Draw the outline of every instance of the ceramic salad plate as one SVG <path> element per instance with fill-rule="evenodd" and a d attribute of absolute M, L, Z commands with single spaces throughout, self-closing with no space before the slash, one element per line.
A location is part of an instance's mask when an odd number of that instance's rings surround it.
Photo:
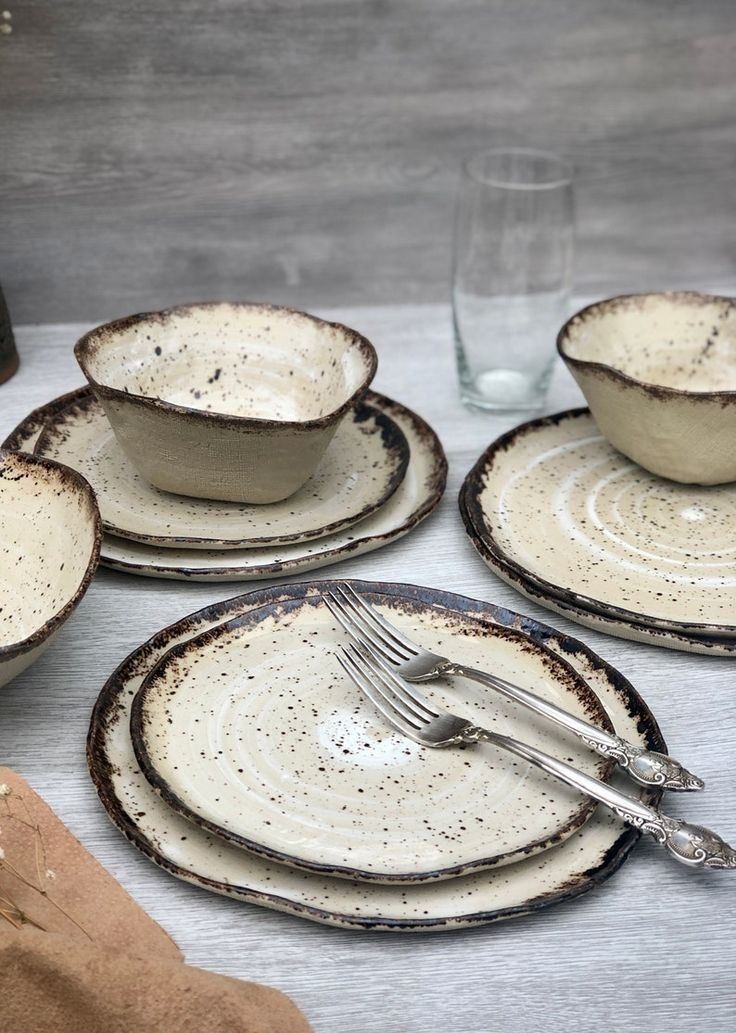
<path fill-rule="evenodd" d="M 361 403 L 340 425 L 316 473 L 301 490 L 284 501 L 265 505 L 229 503 L 171 494 L 157 489 L 144 480 L 121 449 L 99 402 L 90 394 L 49 418 L 36 444 L 35 453 L 62 462 L 83 474 L 95 489 L 106 531 L 116 536 L 160 546 L 227 549 L 312 540 L 346 528 L 376 511 L 395 491 L 403 479 L 409 459 L 409 447 L 402 431 L 385 412 Z"/>
<path fill-rule="evenodd" d="M 505 864 L 565 840 L 591 815 L 593 802 L 557 780 L 487 743 L 475 750 L 427 750 L 391 729 L 345 674 L 333 654 L 347 636 L 322 599 L 314 596 L 263 606 L 172 649 L 149 674 L 135 699 L 130 722 L 133 745 L 143 772 L 168 805 L 206 830 L 271 859 L 331 874 L 368 880 L 417 882 Z M 491 627 L 458 614 L 372 593 L 369 600 L 426 647 L 536 691 L 570 712 L 601 726 L 607 723 L 605 712 L 585 682 L 561 659 L 514 630 Z M 530 744 L 602 779 L 611 775 L 610 761 L 592 752 L 551 723 L 475 685 L 440 682 L 428 686 L 428 694 L 462 716 Z"/>
<path fill-rule="evenodd" d="M 498 439 L 480 458 L 462 485 L 462 504 L 475 531 L 506 566 L 531 584 L 567 604 L 609 618 L 690 637 L 736 639 L 736 627 L 728 623 L 736 611 L 736 548 L 728 533 L 736 514 L 736 491 L 729 487 L 695 487 L 668 482 L 644 471 L 618 453 L 601 437 L 587 410 L 575 410 L 528 422 Z"/>
<path fill-rule="evenodd" d="M 272 862 L 212 836 L 171 810 L 144 779 L 133 752 L 129 731 L 130 705 L 144 678 L 171 647 L 259 607 L 321 594 L 330 587 L 329 581 L 261 589 L 208 607 L 161 631 L 135 651 L 118 668 L 104 686 L 93 711 L 87 745 L 89 767 L 102 802 L 116 826 L 147 858 L 177 877 L 211 891 L 336 926 L 371 930 L 414 931 L 449 930 L 531 913 L 575 897 L 605 880 L 621 866 L 640 834 L 599 808 L 582 828 L 562 844 L 529 859 L 484 872 L 410 886 L 338 879 Z M 583 644 L 541 624 L 492 605 L 432 589 L 352 581 L 356 589 L 436 607 L 519 630 L 565 659 L 585 680 L 603 703 L 617 733 L 652 750 L 668 750 L 652 715 L 630 683 Z M 647 800 L 656 800 L 660 794 L 644 791 Z"/>
<path fill-rule="evenodd" d="M 129 541 L 109 535 L 103 536 L 100 564 L 138 575 L 198 581 L 247 581 L 305 571 L 327 565 L 345 557 L 367 553 L 394 541 L 411 531 L 436 508 L 444 492 L 447 474 L 447 461 L 441 444 L 432 428 L 416 414 L 399 403 L 373 392 L 367 392 L 365 401 L 390 417 L 405 435 L 411 453 L 404 480 L 381 508 L 355 526 L 311 542 L 256 549 L 215 550 L 164 548 Z M 73 402 L 78 402 L 89 395 L 89 388 L 81 388 L 32 411 L 8 436 L 4 447 L 32 451 L 46 420 Z"/>

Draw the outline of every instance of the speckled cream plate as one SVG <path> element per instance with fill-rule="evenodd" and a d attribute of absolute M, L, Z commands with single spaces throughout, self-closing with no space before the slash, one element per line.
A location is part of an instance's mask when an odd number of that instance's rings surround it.
<path fill-rule="evenodd" d="M 255 549 L 207 550 L 164 548 L 124 540 L 108 534 L 103 537 L 100 561 L 103 565 L 141 576 L 200 581 L 249 581 L 307 571 L 380 548 L 410 532 L 436 508 L 444 492 L 447 474 L 447 462 L 441 443 L 430 426 L 415 413 L 399 403 L 373 392 L 367 392 L 365 401 L 389 416 L 404 434 L 409 445 L 410 458 L 404 479 L 389 500 L 373 514 L 356 525 L 313 542 L 291 544 Z M 6 439 L 3 448 L 32 451 L 47 420 L 71 404 L 81 401 L 91 393 L 88 388 L 80 388 L 34 410 L 20 422 Z"/>
<path fill-rule="evenodd" d="M 562 844 L 531 858 L 485 872 L 415 885 L 388 885 L 339 879 L 273 863 L 212 836 L 179 816 L 157 796 L 139 769 L 129 735 L 130 704 L 144 678 L 168 649 L 254 608 L 299 597 L 322 594 L 329 581 L 262 589 L 210 606 L 166 628 L 133 652 L 108 679 L 93 710 L 87 746 L 89 768 L 102 802 L 115 825 L 149 859 L 178 878 L 217 893 L 339 927 L 400 932 L 450 930 L 532 913 L 575 897 L 601 883 L 620 867 L 640 835 L 600 808 L 584 826 Z M 650 711 L 627 680 L 580 642 L 539 623 L 484 602 L 426 588 L 353 582 L 356 589 L 447 608 L 505 627 L 518 629 L 564 658 L 585 679 L 603 703 L 617 733 L 650 749 L 668 750 Z M 642 793 L 650 801 L 659 795 Z"/>
<path fill-rule="evenodd" d="M 462 503 L 477 534 L 506 567 L 547 595 L 571 606 L 608 619 L 681 635 L 736 640 L 736 559 L 736 485 L 706 487 L 677 484 L 648 473 L 617 452 L 601 436 L 586 408 L 528 422 L 501 437 L 483 454 L 468 475 L 462 489 Z"/>
<path fill-rule="evenodd" d="M 392 730 L 345 674 L 333 654 L 346 635 L 320 596 L 263 606 L 172 649 L 146 677 L 132 708 L 131 733 L 138 760 L 148 780 L 171 807 L 206 830 L 271 859 L 347 878 L 413 882 L 449 876 L 506 863 L 542 851 L 572 835 L 592 813 L 594 802 L 537 769 L 488 743 L 469 750 L 428 750 Z M 606 715 L 594 693 L 564 661 L 517 631 L 488 625 L 444 609 L 372 593 L 371 599 L 392 621 L 430 649 L 533 690 L 584 719 L 606 725 Z M 611 764 L 547 721 L 472 684 L 442 681 L 426 686 L 427 694 L 462 716 L 507 735 L 513 735 L 602 779 L 610 775 Z"/>
<path fill-rule="evenodd" d="M 387 414 L 370 405 L 360 404 L 341 423 L 316 472 L 302 489 L 284 501 L 265 505 L 220 502 L 177 495 L 157 489 L 144 480 L 121 449 L 99 402 L 89 395 L 49 418 L 35 446 L 35 453 L 62 462 L 83 474 L 95 490 L 106 531 L 119 537 L 164 547 L 227 549 L 313 540 L 349 527 L 379 509 L 401 484 L 409 458 L 409 446 L 402 431 Z"/>

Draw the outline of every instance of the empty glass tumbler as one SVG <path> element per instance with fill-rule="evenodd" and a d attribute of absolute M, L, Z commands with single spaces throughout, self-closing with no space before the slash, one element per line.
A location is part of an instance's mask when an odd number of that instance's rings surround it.
<path fill-rule="evenodd" d="M 573 229 L 572 169 L 566 161 L 550 153 L 526 149 L 488 150 L 469 159 L 465 164 L 457 203 L 453 283 L 453 315 L 458 372 L 463 402 L 485 410 L 536 410 L 543 404 L 555 361 L 555 335 L 568 316 L 572 281 Z"/>

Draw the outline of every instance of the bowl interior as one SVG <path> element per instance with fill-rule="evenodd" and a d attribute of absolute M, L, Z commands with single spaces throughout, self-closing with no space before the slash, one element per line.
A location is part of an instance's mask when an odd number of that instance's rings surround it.
<path fill-rule="evenodd" d="M 371 377 L 373 350 L 355 331 L 290 310 L 254 305 L 222 304 L 192 306 L 121 320 L 91 332 L 77 349 L 86 371 L 98 384 L 192 409 L 251 418 L 295 422 L 318 419 L 338 410 Z"/>
<path fill-rule="evenodd" d="M 631 296 L 613 299 L 590 307 L 573 318 L 561 334 L 560 347 L 564 357 L 607 365 L 635 379 L 649 384 L 695 392 L 736 391 L 736 304 L 731 299 L 684 293 Z"/>
<path fill-rule="evenodd" d="M 0 453 L 0 647 L 9 646 L 23 641 L 41 628 L 73 599 L 86 575 L 96 542 L 96 514 L 90 493 L 64 468 L 36 461 L 21 453 Z"/>

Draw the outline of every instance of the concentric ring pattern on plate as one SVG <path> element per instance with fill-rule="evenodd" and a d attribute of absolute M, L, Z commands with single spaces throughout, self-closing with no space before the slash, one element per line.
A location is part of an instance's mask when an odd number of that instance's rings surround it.
<path fill-rule="evenodd" d="M 474 527 L 500 557 L 522 576 L 567 602 L 580 604 L 586 609 L 687 634 L 736 637 L 736 537 L 736 486 L 701 487 L 676 484 L 649 474 L 614 450 L 601 436 L 587 410 L 576 410 L 526 423 L 500 438 L 481 456 L 466 480 L 463 498 Z"/>
<path fill-rule="evenodd" d="M 157 489 L 143 479 L 121 449 L 101 406 L 93 396 L 88 396 L 49 418 L 35 447 L 36 453 L 63 463 L 83 474 L 95 489 L 106 532 L 128 539 L 165 547 L 234 549 L 312 540 L 346 528 L 375 512 L 396 490 L 404 476 L 409 459 L 409 448 L 405 435 L 389 415 L 362 403 L 342 421 L 317 471 L 301 490 L 284 501 L 265 506 L 221 502 L 175 495 Z"/>
<path fill-rule="evenodd" d="M 422 881 L 509 862 L 548 848 L 570 836 L 591 814 L 593 802 L 538 769 L 487 743 L 471 749 L 427 750 L 392 730 L 345 674 L 333 654 L 346 635 L 322 600 L 315 597 L 262 608 L 172 650 L 149 675 L 134 702 L 131 723 L 134 747 L 145 775 L 170 805 L 203 828 L 273 859 L 333 874 L 382 881 Z M 560 659 L 517 632 L 489 626 L 434 608 L 393 599 L 389 618 L 428 647 L 538 692 L 579 717 L 606 724 L 605 712 L 587 685 Z M 611 764 L 544 719 L 469 682 L 458 686 L 444 679 L 426 686 L 428 695 L 479 724 L 517 737 L 598 777 L 610 776 Z"/>
<path fill-rule="evenodd" d="M 640 835 L 600 807 L 581 829 L 562 844 L 529 859 L 495 869 L 446 880 L 406 886 L 337 879 L 271 862 L 210 835 L 172 811 L 151 788 L 139 769 L 129 735 L 130 705 L 145 676 L 169 648 L 257 607 L 305 595 L 320 595 L 330 586 L 326 581 L 262 589 L 210 606 L 167 627 L 131 653 L 107 681 L 94 707 L 86 749 L 91 775 L 111 820 L 144 855 L 174 876 L 205 889 L 323 923 L 349 928 L 399 932 L 445 931 L 532 913 L 585 892 L 615 873 Z M 648 708 L 627 680 L 580 642 L 539 623 L 484 602 L 416 586 L 352 582 L 358 591 L 378 591 L 448 608 L 499 624 L 519 628 L 563 657 L 584 677 L 604 704 L 618 734 L 649 749 L 667 752 L 667 747 Z M 662 794 L 642 791 L 645 799 L 653 800 Z"/>

